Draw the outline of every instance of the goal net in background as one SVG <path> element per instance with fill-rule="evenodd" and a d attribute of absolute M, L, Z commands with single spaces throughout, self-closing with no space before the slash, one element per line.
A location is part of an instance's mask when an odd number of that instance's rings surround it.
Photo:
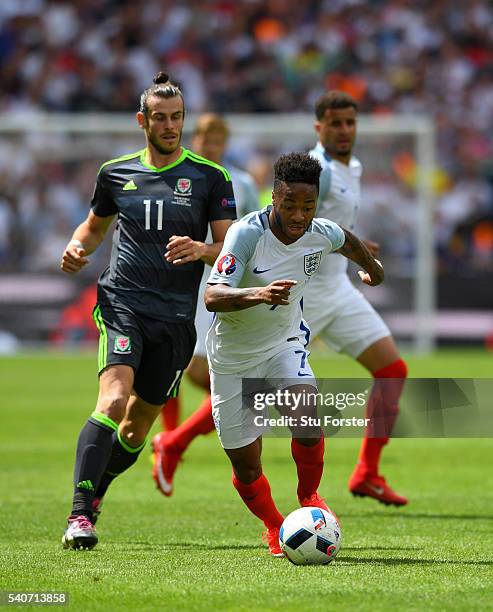
<path fill-rule="evenodd" d="M 76 278 L 59 274 L 59 258 L 75 226 L 86 216 L 98 169 L 103 161 L 143 148 L 144 140 L 133 115 L 9 115 L 0 120 L 0 181 L 3 196 L 0 200 L 0 231 L 5 233 L 2 244 L 9 244 L 9 252 L 2 257 L 0 304 L 2 327 L 28 342 L 47 339 L 57 320 L 61 308 L 77 295 L 81 285 L 95 280 L 107 261 L 110 239 L 93 258 L 92 263 Z M 434 165 L 434 130 L 432 122 L 424 117 L 406 116 L 360 117 L 356 153 L 363 163 L 362 208 L 355 230 L 358 235 L 380 242 L 387 280 L 381 287 L 369 288 L 359 283 L 359 287 L 384 317 L 398 339 L 409 341 L 417 351 L 428 351 L 434 346 L 433 317 L 435 306 L 435 274 L 433 236 L 433 202 L 431 181 Z M 312 115 L 234 115 L 227 117 L 232 133 L 228 156 L 235 164 L 248 170 L 262 163 L 270 169 L 281 152 L 311 149 L 315 141 Z M 185 146 L 196 119 L 188 115 L 185 130 Z M 267 173 L 265 189 L 271 190 L 271 176 Z"/>

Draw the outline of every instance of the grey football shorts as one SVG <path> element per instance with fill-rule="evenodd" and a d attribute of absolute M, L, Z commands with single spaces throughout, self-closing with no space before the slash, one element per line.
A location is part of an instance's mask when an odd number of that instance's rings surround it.
<path fill-rule="evenodd" d="M 177 395 L 182 375 L 192 356 L 196 340 L 196 335 L 193 322 L 167 322 L 147 317 L 113 305 L 97 304 L 93 312 L 93 317 L 100 333 L 98 357 L 98 370 L 99 376 L 108 366 L 120 364 L 131 366 L 135 372 L 134 387 L 137 394 L 146 402 L 157 405 L 164 404 L 168 398 Z"/>

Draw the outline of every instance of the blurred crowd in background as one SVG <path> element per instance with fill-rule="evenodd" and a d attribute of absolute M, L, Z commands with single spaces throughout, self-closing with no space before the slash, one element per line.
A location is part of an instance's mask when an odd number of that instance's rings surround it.
<path fill-rule="evenodd" d="M 184 0 L 169 3 L 158 0 L 4 0 L 0 1 L 0 113 L 29 111 L 74 112 L 136 112 L 139 94 L 150 85 L 155 72 L 165 69 L 182 88 L 189 112 L 248 113 L 313 112 L 314 102 L 323 91 L 334 87 L 351 93 L 358 101 L 362 113 L 421 113 L 432 115 L 437 125 L 436 240 L 441 274 L 470 274 L 493 271 L 493 4 L 488 0 L 304 0 Z M 0 271 L 57 269 L 59 257 L 74 226 L 86 216 L 100 159 L 69 163 L 16 152 L 0 136 Z M 368 214 L 379 213 L 377 230 L 389 213 L 398 220 L 406 217 L 412 190 L 413 151 L 408 158 L 393 159 L 387 171 L 400 181 L 399 197 L 373 185 L 364 201 Z M 401 238 L 389 221 L 395 249 L 412 250 L 412 232 Z M 259 178 L 259 189 L 268 188 L 269 172 L 261 172 L 252 158 L 247 165 Z"/>

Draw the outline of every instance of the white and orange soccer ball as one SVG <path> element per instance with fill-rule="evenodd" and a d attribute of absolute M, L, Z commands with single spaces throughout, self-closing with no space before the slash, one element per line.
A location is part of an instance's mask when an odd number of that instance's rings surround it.
<path fill-rule="evenodd" d="M 281 527 L 279 536 L 280 546 L 286 556 L 294 565 L 327 564 L 334 560 L 341 546 L 342 538 L 342 533 L 338 522 L 334 515 L 327 511 L 316 507 L 302 507 L 290 513 L 285 519 Z"/>

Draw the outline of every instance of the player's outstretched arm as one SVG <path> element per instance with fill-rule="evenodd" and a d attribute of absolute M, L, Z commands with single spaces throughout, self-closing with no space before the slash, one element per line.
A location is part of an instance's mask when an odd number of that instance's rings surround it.
<path fill-rule="evenodd" d="M 289 305 L 289 298 L 290 288 L 298 283 L 296 281 L 284 279 L 274 281 L 265 287 L 237 288 L 224 284 L 208 284 L 204 297 L 207 310 L 214 312 L 228 312 L 242 310 L 264 303 L 270 305 Z"/>
<path fill-rule="evenodd" d="M 361 266 L 366 272 L 360 271 L 358 273 L 362 281 L 366 284 L 373 286 L 379 285 L 384 279 L 384 272 L 383 267 L 379 261 L 373 257 L 370 251 L 363 242 L 348 230 L 342 227 L 345 234 L 345 242 L 343 246 L 336 251 Z"/>
<path fill-rule="evenodd" d="M 64 251 L 61 262 L 61 269 L 65 272 L 71 274 L 75 274 L 83 267 L 89 263 L 88 256 L 95 251 L 104 238 L 114 216 L 104 217 L 96 216 L 91 209 L 86 220 L 77 227 L 70 241 Z"/>

